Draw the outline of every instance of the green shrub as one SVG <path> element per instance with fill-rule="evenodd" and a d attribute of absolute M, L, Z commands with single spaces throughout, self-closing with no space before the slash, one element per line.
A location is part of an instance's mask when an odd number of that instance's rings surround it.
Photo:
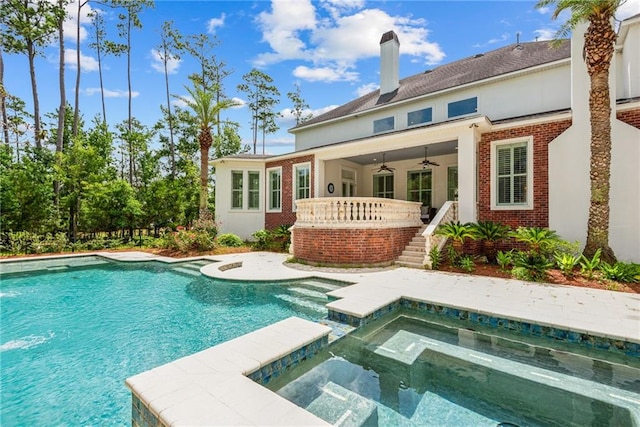
<path fill-rule="evenodd" d="M 519 251 L 514 254 L 512 260 L 513 266 L 512 271 L 512 275 L 518 279 L 530 281 L 544 281 L 547 276 L 547 271 L 555 265 L 547 257 L 537 252 L 533 251 L 526 252 L 522 251 Z"/>
<path fill-rule="evenodd" d="M 590 280 L 594 277 L 594 273 L 599 268 L 600 262 L 601 249 L 599 248 L 591 259 L 587 259 L 583 254 L 580 259 L 581 259 L 580 263 L 581 269 L 581 274 L 586 278 Z"/>
<path fill-rule="evenodd" d="M 438 270 L 442 262 L 442 255 L 440 251 L 437 246 L 433 246 L 429 252 L 429 256 L 431 263 L 431 269 L 436 270 Z"/>
<path fill-rule="evenodd" d="M 43 249 L 42 248 L 41 236 L 37 234 L 26 231 L 20 231 L 16 232 L 9 232 L 7 238 L 7 249 L 10 254 L 26 254 L 41 253 Z"/>
<path fill-rule="evenodd" d="M 469 273 L 473 272 L 475 269 L 475 264 L 473 258 L 470 256 L 464 256 L 459 259 L 458 264 L 460 268 Z"/>
<path fill-rule="evenodd" d="M 253 233 L 252 236 L 255 240 L 254 247 L 258 250 L 266 250 L 272 240 L 272 236 L 270 232 L 264 228 Z"/>
<path fill-rule="evenodd" d="M 487 257 L 487 261 L 492 264 L 496 264 L 496 244 L 500 241 L 505 239 L 509 236 L 510 228 L 509 226 L 496 222 L 488 221 L 480 221 L 477 223 L 471 225 L 476 238 L 482 242 L 482 248 L 483 254 Z"/>
<path fill-rule="evenodd" d="M 175 250 L 181 252 L 186 253 L 190 251 L 198 251 L 200 252 L 212 250 L 216 247 L 215 239 L 208 230 L 193 230 L 191 231 L 182 231 L 165 233 L 165 234 L 161 239 L 160 247 L 171 250 Z"/>
<path fill-rule="evenodd" d="M 220 246 L 229 247 L 240 247 L 244 245 L 244 241 L 238 236 L 234 234 L 230 233 L 226 233 L 217 236 L 217 242 Z"/>
<path fill-rule="evenodd" d="M 544 255 L 550 255 L 554 252 L 555 248 L 561 241 L 556 233 L 552 230 L 546 228 L 536 227 L 519 227 L 514 231 L 509 234 L 517 241 L 528 245 L 529 251 Z"/>
<path fill-rule="evenodd" d="M 611 265 L 603 261 L 598 267 L 604 278 L 618 282 L 633 283 L 640 283 L 640 264 L 631 263 L 617 262 L 613 265 Z"/>
<path fill-rule="evenodd" d="M 577 266 L 580 259 L 578 256 L 573 255 L 569 253 L 565 253 L 555 252 L 554 256 L 556 264 L 562 273 L 565 277 L 573 277 L 575 268 Z"/>
<path fill-rule="evenodd" d="M 497 262 L 501 269 L 501 270 L 506 271 L 508 267 L 512 264 L 513 250 L 514 249 L 507 251 L 498 251 L 496 255 Z"/>

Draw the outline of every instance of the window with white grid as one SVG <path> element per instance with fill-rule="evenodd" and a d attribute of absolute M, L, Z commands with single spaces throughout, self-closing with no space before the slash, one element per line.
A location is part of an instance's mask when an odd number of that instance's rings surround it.
<path fill-rule="evenodd" d="M 533 192 L 532 147 L 532 138 L 492 142 L 491 158 L 492 178 L 492 209 L 531 209 Z"/>

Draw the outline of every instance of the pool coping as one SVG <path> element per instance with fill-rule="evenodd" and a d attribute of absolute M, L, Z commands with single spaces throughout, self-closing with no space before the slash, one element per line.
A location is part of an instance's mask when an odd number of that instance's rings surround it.
<path fill-rule="evenodd" d="M 378 317 L 406 301 L 466 311 L 497 319 L 501 318 L 591 334 L 613 340 L 622 340 L 640 344 L 640 295 L 548 284 L 539 284 L 507 279 L 486 278 L 403 268 L 372 272 L 348 269 L 343 272 L 295 270 L 286 266 L 287 255 L 261 252 L 174 259 L 141 252 L 95 252 L 61 257 L 95 255 L 118 261 L 157 261 L 172 263 L 205 260 L 213 262 L 200 268 L 200 272 L 206 276 L 233 281 L 274 281 L 319 278 L 354 284 L 328 293 L 335 300 L 327 304 L 328 310 L 359 318 Z M 135 426 L 184 424 L 197 425 L 213 424 L 270 425 L 329 425 L 318 418 L 262 387 L 247 376 L 261 377 L 263 367 L 266 374 L 285 368 L 295 360 L 295 352 L 312 343 L 322 349 L 331 330 L 326 326 L 296 318 L 290 318 L 267 327 L 127 379 L 127 386 L 133 391 L 133 420 Z M 290 335 L 296 340 L 281 342 Z M 297 327 L 307 332 L 292 333 Z M 32 257 L 25 261 L 53 257 Z"/>

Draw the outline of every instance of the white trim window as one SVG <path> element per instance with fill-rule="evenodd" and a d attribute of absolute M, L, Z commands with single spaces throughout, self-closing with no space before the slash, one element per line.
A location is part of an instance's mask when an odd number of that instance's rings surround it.
<path fill-rule="evenodd" d="M 533 137 L 528 137 L 491 142 L 491 209 L 496 210 L 529 210 L 533 208 Z"/>
<path fill-rule="evenodd" d="M 421 202 L 423 206 L 432 206 L 432 169 L 423 169 L 425 170 L 411 171 L 407 171 L 407 201 Z"/>
<path fill-rule="evenodd" d="M 232 178 L 231 195 L 231 209 L 243 209 L 243 171 L 231 171 Z"/>
<path fill-rule="evenodd" d="M 272 212 L 281 212 L 282 208 L 282 167 L 273 168 L 267 169 L 268 183 L 268 210 Z"/>
<path fill-rule="evenodd" d="M 378 174 L 373 176 L 373 196 L 379 198 L 385 198 L 394 199 L 394 174 Z"/>
<path fill-rule="evenodd" d="M 248 171 L 248 209 L 252 210 L 256 210 L 260 209 L 260 173 L 257 171 Z"/>
<path fill-rule="evenodd" d="M 391 131 L 395 129 L 395 116 L 388 117 L 376 120 L 373 121 L 373 132 L 376 133 Z"/>
<path fill-rule="evenodd" d="M 293 210 L 296 211 L 295 202 L 296 200 L 310 198 L 310 191 L 311 179 L 310 175 L 311 167 L 310 163 L 303 163 L 299 164 L 295 164 L 293 168 L 293 179 L 294 183 L 293 202 Z"/>

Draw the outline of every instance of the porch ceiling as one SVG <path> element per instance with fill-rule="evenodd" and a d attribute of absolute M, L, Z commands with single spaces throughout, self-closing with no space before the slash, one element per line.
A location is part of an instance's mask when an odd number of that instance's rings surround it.
<path fill-rule="evenodd" d="M 419 146 L 397 149 L 384 152 L 385 156 L 385 162 L 392 162 L 410 159 L 424 158 L 424 144 Z M 432 144 L 428 144 L 428 158 L 457 153 L 458 140 L 453 140 Z M 345 157 L 345 159 L 361 165 L 376 164 L 382 162 L 382 151 L 372 151 L 358 156 Z"/>

